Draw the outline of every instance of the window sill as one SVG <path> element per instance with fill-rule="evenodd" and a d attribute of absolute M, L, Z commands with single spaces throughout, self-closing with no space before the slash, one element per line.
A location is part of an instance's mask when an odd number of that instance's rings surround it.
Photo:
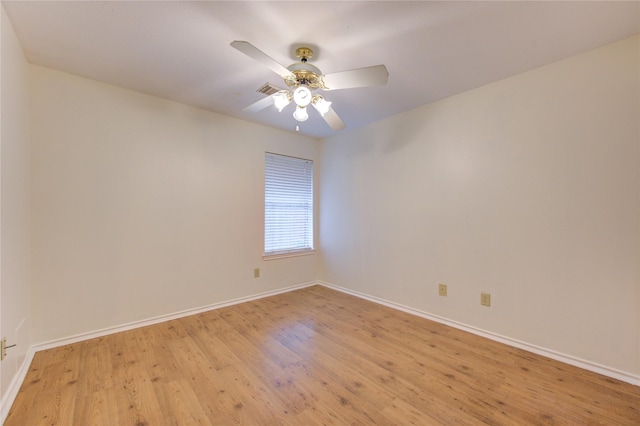
<path fill-rule="evenodd" d="M 268 254 L 263 254 L 263 260 L 267 261 L 270 260 L 274 260 L 284 258 L 296 257 L 301 256 L 312 255 L 316 254 L 314 249 L 306 250 L 302 250 L 283 252 L 276 252 Z"/>

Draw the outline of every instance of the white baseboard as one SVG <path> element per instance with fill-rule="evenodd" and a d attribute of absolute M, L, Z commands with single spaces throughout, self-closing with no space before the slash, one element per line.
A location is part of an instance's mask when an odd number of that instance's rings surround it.
<path fill-rule="evenodd" d="M 29 348 L 23 361 L 8 387 L 0 402 L 0 424 L 4 424 L 5 421 L 9 413 L 11 407 L 25 378 L 35 354 L 33 347 Z"/>
<path fill-rule="evenodd" d="M 1 411 L 0 424 L 3 424 L 23 382 L 36 352 L 108 335 L 184 317 L 238 304 L 271 296 L 292 291 L 319 284 L 320 283 L 314 281 L 239 298 L 190 309 L 174 313 L 137 321 L 93 331 L 35 344 L 30 347 L 24 360 L 19 370 L 13 378 L 6 392 L 2 397 L 0 409 Z"/>
<path fill-rule="evenodd" d="M 62 346 L 116 333 L 160 323 L 222 308 L 242 303 L 296 290 L 319 284 L 315 282 L 310 282 L 252 295 L 190 309 L 142 320 L 89 332 L 66 337 L 45 342 L 34 345 L 35 352 Z"/>
<path fill-rule="evenodd" d="M 640 386 L 640 375 L 636 375 L 631 373 L 619 370 L 541 347 L 522 341 L 484 330 L 465 324 L 454 321 L 416 309 L 383 299 L 338 286 L 327 282 L 319 281 L 318 284 L 326 287 L 408 313 L 431 320 L 499 342 L 565 363 L 574 366 L 625 382 L 633 385 Z"/>

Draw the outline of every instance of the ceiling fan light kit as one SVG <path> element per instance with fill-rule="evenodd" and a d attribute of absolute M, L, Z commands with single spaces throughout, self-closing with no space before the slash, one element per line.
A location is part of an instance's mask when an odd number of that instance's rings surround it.
<path fill-rule="evenodd" d="M 280 90 L 275 93 L 265 91 L 265 87 L 271 88 L 270 84 L 263 85 L 258 91 L 267 94 L 271 99 L 273 105 L 281 112 L 292 100 L 296 106 L 293 116 L 299 122 L 306 121 L 309 117 L 306 107 L 311 103 L 329 126 L 336 131 L 344 129 L 346 125 L 333 109 L 331 101 L 326 101 L 321 95 L 313 94 L 313 90 L 334 90 L 387 84 L 389 73 L 384 65 L 380 65 L 327 74 L 323 74 L 318 68 L 307 62 L 313 55 L 313 50 L 307 47 L 299 47 L 295 52 L 299 61 L 286 68 L 248 42 L 244 41 L 234 41 L 229 45 L 264 65 L 282 77 L 289 90 Z M 245 108 L 249 112 L 255 112 L 267 107 L 270 103 L 265 103 L 266 97 Z"/>

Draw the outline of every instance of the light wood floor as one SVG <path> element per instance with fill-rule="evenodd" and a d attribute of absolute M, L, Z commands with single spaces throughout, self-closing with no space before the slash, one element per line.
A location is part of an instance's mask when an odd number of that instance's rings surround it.
<path fill-rule="evenodd" d="M 393 425 L 468 424 L 583 424 L 640 425 L 640 388 L 319 286 L 314 287 L 37 353 L 5 425 L 214 425 L 235 424 L 254 425 L 377 424 Z"/>

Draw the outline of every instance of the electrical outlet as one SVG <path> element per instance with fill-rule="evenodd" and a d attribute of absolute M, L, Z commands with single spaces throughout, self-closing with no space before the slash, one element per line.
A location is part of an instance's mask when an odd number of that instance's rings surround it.
<path fill-rule="evenodd" d="M 489 307 L 491 304 L 490 294 L 488 293 L 481 293 L 481 305 Z"/>
<path fill-rule="evenodd" d="M 447 285 L 445 284 L 439 284 L 438 294 L 441 296 L 447 296 Z"/>
<path fill-rule="evenodd" d="M 260 276 L 260 270 L 259 268 L 255 268 L 254 271 L 254 278 L 259 278 Z"/>

